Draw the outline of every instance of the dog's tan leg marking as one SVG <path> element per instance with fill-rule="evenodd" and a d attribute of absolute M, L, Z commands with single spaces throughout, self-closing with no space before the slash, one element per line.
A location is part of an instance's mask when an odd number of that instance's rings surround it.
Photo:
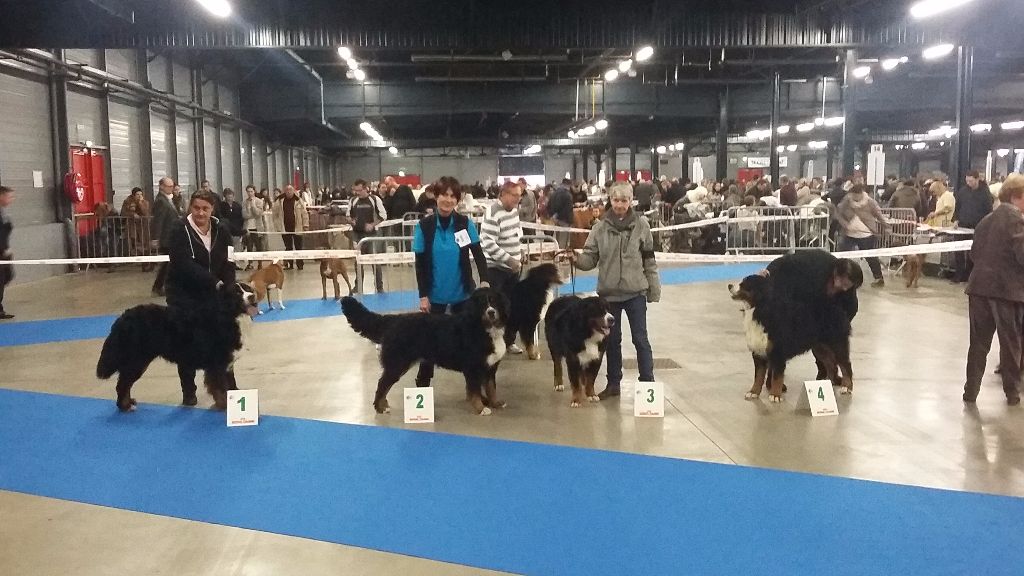
<path fill-rule="evenodd" d="M 752 355 L 754 366 L 754 380 L 751 389 L 746 393 L 745 398 L 749 400 L 758 398 L 762 390 L 765 381 L 767 370 L 767 362 L 764 360 Z"/>
<path fill-rule="evenodd" d="M 772 375 L 769 393 L 769 402 L 774 403 L 782 403 L 782 392 L 784 381 L 784 368 L 778 370 L 772 369 Z"/>
<path fill-rule="evenodd" d="M 554 375 L 554 390 L 559 392 L 564 390 L 562 358 L 558 357 L 552 356 Z"/>

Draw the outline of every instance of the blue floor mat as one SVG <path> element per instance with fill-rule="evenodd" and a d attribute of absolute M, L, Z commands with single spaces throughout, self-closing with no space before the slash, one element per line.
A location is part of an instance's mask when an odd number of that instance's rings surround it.
<path fill-rule="evenodd" d="M 105 338 L 117 315 L 105 315 L 4 323 L 0 324 L 0 347 L 39 344 Z M 735 280 L 764 268 L 763 264 L 753 263 L 669 268 L 661 270 L 662 283 L 668 285 Z M 266 312 L 257 318 L 257 322 L 271 322 L 317 318 L 341 315 L 340 305 L 334 300 L 305 299 L 285 301 L 286 309 L 269 311 L 265 301 L 259 306 Z M 370 309 L 379 312 L 411 311 L 418 307 L 418 298 L 415 291 L 363 295 L 359 298 Z M 564 286 L 559 293 L 584 292 L 595 292 L 597 280 L 595 276 L 578 276 L 573 284 Z"/>
<path fill-rule="evenodd" d="M 1024 499 L 919 488 L 805 474 L 510 441 L 266 416 L 258 427 L 227 429 L 221 412 L 143 404 L 135 414 L 118 414 L 112 401 L 0 390 L 0 489 L 295 536 L 516 573 L 552 575 L 653 574 L 951 574 L 1021 574 L 1017 561 Z"/>

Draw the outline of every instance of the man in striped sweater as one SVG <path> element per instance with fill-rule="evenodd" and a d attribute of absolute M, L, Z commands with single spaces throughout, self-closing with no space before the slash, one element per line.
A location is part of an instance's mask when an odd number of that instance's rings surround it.
<path fill-rule="evenodd" d="M 481 247 L 487 258 L 487 280 L 491 288 L 508 294 L 518 277 L 521 269 L 521 243 L 522 231 L 518 209 L 522 191 L 517 183 L 507 182 L 502 187 L 497 204 L 492 204 L 486 212 L 480 228 Z M 514 354 L 523 353 L 521 349 L 514 344 L 507 350 Z"/>

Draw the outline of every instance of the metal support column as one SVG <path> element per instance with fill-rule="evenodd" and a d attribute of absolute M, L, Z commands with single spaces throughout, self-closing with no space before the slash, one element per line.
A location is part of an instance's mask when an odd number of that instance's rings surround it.
<path fill-rule="evenodd" d="M 582 180 L 589 183 L 589 151 L 586 147 L 581 150 L 582 168 Z"/>
<path fill-rule="evenodd" d="M 780 171 L 779 152 L 778 153 L 779 140 L 778 127 L 780 122 L 781 108 L 781 80 L 780 73 L 776 71 L 773 75 L 772 88 L 772 104 L 770 122 L 769 152 L 771 185 L 773 189 L 778 188 L 779 184 Z"/>
<path fill-rule="evenodd" d="M 51 66 L 48 77 L 50 122 L 51 126 L 51 147 L 53 155 L 53 165 L 55 173 L 53 177 L 54 186 L 59 189 L 63 184 L 63 176 L 71 171 L 71 160 L 68 127 L 67 94 L 67 84 L 66 75 L 64 71 Z M 58 221 L 63 222 L 71 217 L 72 209 L 70 201 L 66 195 L 61 193 L 57 193 L 52 195 L 55 203 L 54 210 Z M 59 49 L 53 51 L 55 57 L 64 60 L 64 50 Z M 68 254 L 75 254 L 70 245 Z"/>
<path fill-rule="evenodd" d="M 857 50 L 846 50 L 844 80 L 842 95 L 843 111 L 845 119 L 843 127 L 841 153 L 841 166 L 840 173 L 845 177 L 849 177 L 853 174 L 854 170 L 858 128 L 856 102 L 856 88 L 858 80 L 853 76 L 853 70 L 857 67 L 858 55 Z"/>
<path fill-rule="evenodd" d="M 826 183 L 834 178 L 835 151 L 835 147 L 830 144 L 826 148 Z"/>
<path fill-rule="evenodd" d="M 681 165 L 681 181 L 691 180 L 690 167 L 689 146 L 687 145 L 679 152 Z"/>
<path fill-rule="evenodd" d="M 636 165 L 637 143 L 632 143 L 629 148 L 630 151 L 629 168 L 630 173 L 629 178 L 631 180 L 635 178 L 637 170 Z"/>
<path fill-rule="evenodd" d="M 971 133 L 970 126 L 972 122 L 973 110 L 973 79 L 974 51 L 973 46 L 964 45 L 958 48 L 956 125 L 958 131 L 954 141 L 953 163 L 951 177 L 955 179 L 954 189 L 962 184 L 967 173 L 971 168 Z"/>
<path fill-rule="evenodd" d="M 719 94 L 719 122 L 716 137 L 716 180 L 722 182 L 727 178 L 728 160 L 728 126 L 729 92 L 727 86 Z"/>
<path fill-rule="evenodd" d="M 145 103 L 141 109 L 139 131 L 141 136 L 140 143 L 140 163 L 142 171 L 141 182 L 155 182 L 167 174 L 157 175 L 153 173 L 152 154 L 152 140 L 150 103 Z M 149 75 L 149 62 L 146 49 L 138 49 L 135 54 L 139 81 L 147 86 L 152 86 Z M 155 187 L 147 186 L 149 196 L 154 194 Z M 177 183 L 176 172 L 174 178 Z M 175 151 L 177 146 L 175 141 Z"/>
<path fill-rule="evenodd" d="M 614 145 L 610 145 L 608 149 L 609 169 L 610 173 L 607 177 L 614 182 L 616 178 L 616 173 L 618 169 L 617 164 L 617 149 Z"/>
<path fill-rule="evenodd" d="M 651 176 L 652 180 L 657 180 L 659 176 L 660 168 L 660 156 L 655 152 L 651 152 Z"/>
<path fill-rule="evenodd" d="M 205 158 L 205 135 L 203 118 L 201 114 L 195 114 L 192 121 L 193 127 L 193 149 L 194 153 L 196 190 L 203 180 L 208 179 Z M 189 65 L 191 80 L 191 96 L 192 102 L 203 105 L 201 74 L 195 65 L 195 60 L 191 59 Z"/>

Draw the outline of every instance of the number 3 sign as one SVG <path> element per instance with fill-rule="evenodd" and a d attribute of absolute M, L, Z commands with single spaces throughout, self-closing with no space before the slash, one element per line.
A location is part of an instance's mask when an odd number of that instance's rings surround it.
<path fill-rule="evenodd" d="M 634 404 L 634 417 L 664 417 L 664 405 L 663 384 L 659 382 L 637 382 L 635 387 Z"/>
<path fill-rule="evenodd" d="M 404 423 L 430 423 L 434 422 L 434 390 L 430 387 L 404 388 Z"/>

